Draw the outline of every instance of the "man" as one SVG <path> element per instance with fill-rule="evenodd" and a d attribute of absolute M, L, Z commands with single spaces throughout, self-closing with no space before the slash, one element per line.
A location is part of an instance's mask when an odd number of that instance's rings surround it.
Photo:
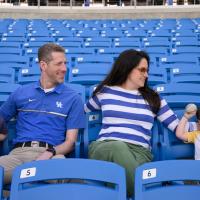
<path fill-rule="evenodd" d="M 53 157 L 62 157 L 72 151 L 77 138 L 78 130 L 80 128 L 84 128 L 85 122 L 85 118 L 83 106 L 83 102 L 81 100 L 80 95 L 63 83 L 65 79 L 66 69 L 66 65 L 65 50 L 61 47 L 52 43 L 48 43 L 39 48 L 38 54 L 38 58 L 41 71 L 41 75 L 40 80 L 36 83 L 22 86 L 12 93 L 6 102 L 0 107 L 0 119 L 2 130 L 5 130 L 5 126 L 3 126 L 3 122 L 7 123 L 12 117 L 17 116 L 16 133 L 16 137 L 14 140 L 14 148 L 8 155 L 0 157 L 0 165 L 4 167 L 5 171 L 5 175 L 4 182 L 8 184 L 11 180 L 12 172 L 17 165 L 34 160 L 42 160 L 49 159 Z"/>

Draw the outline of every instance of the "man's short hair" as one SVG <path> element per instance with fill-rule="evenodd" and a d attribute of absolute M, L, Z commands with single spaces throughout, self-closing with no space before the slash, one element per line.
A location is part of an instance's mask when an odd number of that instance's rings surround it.
<path fill-rule="evenodd" d="M 49 63 L 52 59 L 52 53 L 54 52 L 58 52 L 65 53 L 65 49 L 62 47 L 54 43 L 49 43 L 45 44 L 39 48 L 38 53 L 38 58 L 39 62 L 42 61 L 47 62 L 45 63 Z"/>

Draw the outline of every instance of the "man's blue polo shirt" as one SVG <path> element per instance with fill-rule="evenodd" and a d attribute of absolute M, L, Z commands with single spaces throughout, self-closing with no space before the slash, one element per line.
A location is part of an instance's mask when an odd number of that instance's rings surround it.
<path fill-rule="evenodd" d="M 7 123 L 12 117 L 17 116 L 16 133 L 17 136 L 13 143 L 21 142 L 32 141 L 43 141 L 53 145 L 58 145 L 65 141 L 66 135 L 66 131 L 70 129 L 77 129 L 85 127 L 85 117 L 83 103 L 79 94 L 64 84 L 59 84 L 53 91 L 46 93 L 44 91 L 41 87 L 39 82 L 19 87 L 15 92 L 13 92 L 10 96 L 6 102 L 1 106 L 0 111 L 0 116 L 2 116 Z"/>

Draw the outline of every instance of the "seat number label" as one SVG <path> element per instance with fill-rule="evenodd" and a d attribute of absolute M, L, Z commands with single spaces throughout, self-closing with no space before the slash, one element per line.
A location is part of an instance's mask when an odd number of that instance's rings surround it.
<path fill-rule="evenodd" d="M 35 176 L 36 172 L 36 168 L 35 167 L 33 168 L 29 168 L 21 170 L 20 178 L 23 179 L 21 178 L 26 178 Z"/>

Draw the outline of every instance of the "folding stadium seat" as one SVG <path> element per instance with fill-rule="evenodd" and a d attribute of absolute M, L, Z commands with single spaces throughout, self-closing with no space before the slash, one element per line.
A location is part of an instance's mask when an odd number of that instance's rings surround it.
<path fill-rule="evenodd" d="M 21 43 L 19 42 L 13 42 L 1 41 L 0 43 L 0 47 L 13 48 L 15 48 L 20 49 L 21 47 Z"/>
<path fill-rule="evenodd" d="M 143 39 L 143 43 L 149 42 L 149 43 L 153 42 L 154 43 L 155 42 L 160 43 L 158 42 L 162 43 L 166 43 L 170 42 L 169 38 L 165 37 L 146 37 L 144 38 Z"/>
<path fill-rule="evenodd" d="M 72 63 L 71 62 L 71 66 L 74 66 L 76 61 L 77 56 L 78 57 L 82 57 L 86 55 L 91 56 L 95 54 L 95 49 L 93 48 L 76 48 L 72 47 L 70 48 L 65 48 L 65 51 L 67 58 L 70 58 Z"/>
<path fill-rule="evenodd" d="M 0 166 L 0 199 L 4 199 L 3 194 L 3 184 L 4 172 L 4 168 Z"/>
<path fill-rule="evenodd" d="M 46 36 L 48 37 L 44 36 L 45 37 L 41 36 L 43 37 L 37 36 L 39 37 L 34 37 L 30 36 L 28 39 L 29 42 L 44 42 L 48 43 L 53 42 L 51 43 L 55 42 L 55 39 L 52 37 Z"/>
<path fill-rule="evenodd" d="M 71 41 L 73 42 L 69 41 L 63 41 L 65 42 L 61 41 L 60 42 L 56 42 L 57 44 L 65 48 L 72 48 L 70 47 L 77 48 L 81 48 L 82 43 L 81 42 Z"/>
<path fill-rule="evenodd" d="M 83 38 L 69 37 L 59 37 L 55 39 L 58 41 L 56 42 L 78 42 L 82 44 L 82 42 L 85 40 Z"/>
<path fill-rule="evenodd" d="M 17 68 L 17 69 L 20 68 L 29 66 L 29 58 L 25 56 L 22 56 L 10 54 L 4 54 L 0 55 L 0 66 L 3 66 L 4 65 L 8 67 Z"/>
<path fill-rule="evenodd" d="M 162 37 L 171 38 L 172 37 L 172 33 L 169 31 L 165 29 L 156 29 L 158 30 L 153 30 L 149 32 L 149 36 L 154 37 Z"/>
<path fill-rule="evenodd" d="M 52 33 L 51 36 L 52 36 L 58 40 L 59 42 L 59 38 L 65 38 L 63 39 L 70 37 L 70 38 L 74 36 L 74 31 L 66 29 L 67 28 L 64 28 L 57 30 Z"/>
<path fill-rule="evenodd" d="M 31 49 L 36 48 L 37 48 L 37 49 L 48 42 L 45 41 L 30 41 L 23 44 L 24 49 L 25 48 L 33 48 Z"/>
<path fill-rule="evenodd" d="M 96 62 L 95 67 L 93 63 L 80 63 L 75 66 L 76 67 L 70 68 L 69 77 L 69 82 L 74 83 L 83 84 L 81 85 L 90 86 L 96 84 L 102 81 L 108 73 L 110 71 L 111 67 L 110 63 L 97 63 Z"/>
<path fill-rule="evenodd" d="M 101 37 L 114 38 L 119 38 L 124 37 L 124 35 L 122 31 L 120 30 L 103 30 L 105 31 L 101 31 L 100 35 Z"/>
<path fill-rule="evenodd" d="M 200 97 L 199 84 L 181 83 L 172 83 L 168 84 L 164 84 L 155 86 L 154 88 L 168 103 L 171 109 L 176 113 L 178 117 L 182 117 L 184 113 L 185 106 L 190 103 L 194 103 L 199 106 L 200 104 Z M 177 138 L 176 139 L 175 133 L 172 132 L 168 129 L 162 126 L 162 130 L 160 136 L 160 158 L 161 160 L 170 159 L 191 158 L 193 158 L 194 153 L 193 148 L 193 144 L 187 144 Z"/>
<path fill-rule="evenodd" d="M 158 59 L 161 57 L 165 57 L 169 55 L 170 53 L 170 49 L 169 49 L 165 47 L 152 47 L 146 46 L 144 49 L 149 55 L 151 58 L 152 56 L 157 58 Z"/>
<path fill-rule="evenodd" d="M 124 37 L 122 38 L 115 38 L 114 37 L 113 42 L 136 42 L 140 43 L 140 38 L 135 37 L 137 38 L 132 37 L 128 38 L 130 37 Z M 140 45 L 141 47 L 141 44 Z"/>
<path fill-rule="evenodd" d="M 192 67 L 192 66 L 188 68 L 187 67 L 171 68 L 170 71 L 170 82 L 175 83 L 200 83 L 200 68 L 196 66 L 197 67 Z"/>
<path fill-rule="evenodd" d="M 94 54 L 95 52 L 93 48 L 65 48 L 65 51 L 68 56 L 68 54 L 72 54 L 77 55 L 75 54 L 80 55 L 82 54 L 83 55 L 87 54 L 85 55 L 90 54 Z"/>
<path fill-rule="evenodd" d="M 115 57 L 119 57 L 117 56 L 122 52 L 128 48 L 123 47 L 113 48 L 115 47 L 112 48 L 101 48 L 97 50 L 97 53 L 100 54 L 107 54 Z"/>
<path fill-rule="evenodd" d="M 172 50 L 171 49 L 172 46 L 170 41 L 168 39 L 168 42 L 167 42 L 163 40 L 156 40 L 152 41 L 145 41 L 144 43 L 144 47 L 149 47 L 147 48 L 152 47 L 164 47 L 168 49 L 168 50 Z"/>
<path fill-rule="evenodd" d="M 196 39 L 184 39 L 186 38 L 180 40 L 179 38 L 174 44 L 175 49 L 177 47 L 200 47 L 200 42 Z"/>
<path fill-rule="evenodd" d="M 148 76 L 148 85 L 152 87 L 153 86 L 160 84 L 166 84 L 168 82 L 167 77 L 167 71 L 165 69 L 161 68 L 161 69 L 157 67 L 154 67 L 150 65 Z"/>
<path fill-rule="evenodd" d="M 80 63 L 105 63 L 112 64 L 113 62 L 113 56 L 111 55 L 85 55 L 81 56 L 77 56 L 75 59 L 76 65 Z"/>
<path fill-rule="evenodd" d="M 145 20 L 141 25 L 140 23 L 140 27 L 141 27 L 145 30 L 152 30 L 156 29 L 156 28 L 160 21 L 160 19 L 148 19 L 150 20 Z"/>
<path fill-rule="evenodd" d="M 24 36 L 20 37 L 16 36 L 11 36 L 9 37 L 2 37 L 1 40 L 3 42 L 16 42 L 23 43 L 27 41 L 27 40 Z"/>
<path fill-rule="evenodd" d="M 51 160 L 29 162 L 17 167 L 14 171 L 11 188 L 10 200 L 23 200 L 28 199 L 32 200 L 41 199 L 47 199 L 52 200 L 57 199 L 62 200 L 66 199 L 66 195 L 70 199 L 77 200 L 81 198 L 83 200 L 93 199 L 100 200 L 126 200 L 126 189 L 125 170 L 120 166 L 114 163 L 104 161 L 85 159 L 49 159 Z M 46 183 L 42 184 L 41 181 L 56 180 L 67 180 L 72 179 L 72 181 L 66 181 L 62 184 L 54 183 L 48 184 Z M 109 183 L 112 183 L 113 187 L 105 186 Z M 74 183 L 73 179 L 80 180 Z M 96 184 L 94 184 L 98 182 L 102 185 Z M 40 180 L 40 184 L 36 183 Z M 31 185 L 28 183 L 32 183 Z"/>
<path fill-rule="evenodd" d="M 200 195 L 200 188 L 199 184 L 193 182 L 199 182 L 200 178 L 198 171 L 200 165 L 200 161 L 188 160 L 174 160 L 172 161 L 162 161 L 146 163 L 140 166 L 136 169 L 135 178 L 135 195 L 134 200 L 159 200 L 162 196 L 162 200 L 170 200 L 168 199 L 174 200 L 176 199 L 187 200 L 189 199 L 194 200 Z M 175 183 L 179 180 L 180 184 Z M 190 182 L 187 181 L 190 180 Z M 185 184 L 182 183 L 185 182 Z"/>
<path fill-rule="evenodd" d="M 110 38 L 96 37 L 92 37 L 90 38 L 86 38 L 85 37 L 84 42 L 100 42 L 98 43 L 102 42 L 106 42 L 111 43 L 112 41 L 112 39 Z"/>
<path fill-rule="evenodd" d="M 15 125 L 16 121 L 15 119 L 11 119 L 7 125 L 8 130 L 8 134 L 6 138 L 3 142 L 0 143 L 0 155 L 7 155 L 10 151 L 13 146 L 12 141 L 12 140 L 15 136 Z M 0 105 L 1 105 L 8 99 L 9 95 L 17 89 L 17 88 L 21 86 L 19 84 L 9 83 L 0 83 Z"/>
<path fill-rule="evenodd" d="M 191 30 L 185 29 L 181 30 L 174 30 L 173 34 L 174 34 L 175 37 L 182 37 L 180 36 L 185 37 L 197 37 L 197 34 Z"/>
<path fill-rule="evenodd" d="M 10 68 L 6 66 L 1 66 L 0 69 L 0 83 L 14 83 L 15 81 L 15 70 L 12 68 Z"/>
<path fill-rule="evenodd" d="M 141 47 L 141 43 L 137 41 L 133 42 L 127 41 L 118 41 L 113 43 L 113 47 L 115 48 L 118 47 L 116 48 L 123 47 L 129 49 L 140 49 Z"/>
<path fill-rule="evenodd" d="M 83 24 L 79 22 L 81 21 L 78 20 L 68 20 L 64 21 L 64 23 L 65 27 L 69 28 L 71 30 L 76 30 L 83 29 Z"/>
<path fill-rule="evenodd" d="M 18 75 L 18 81 L 16 81 L 20 84 L 25 84 L 29 83 L 36 82 L 39 80 L 41 74 L 41 70 L 40 70 L 39 66 L 33 66 L 35 67 L 22 68 L 19 70 Z"/>
<path fill-rule="evenodd" d="M 180 66 L 195 66 L 199 64 L 199 62 L 197 56 L 188 54 L 187 55 L 183 56 L 185 55 L 173 55 L 165 57 L 161 57 L 159 61 L 159 65 L 160 67 L 171 68 L 176 68 Z"/>
<path fill-rule="evenodd" d="M 200 54 L 200 47 L 194 46 L 178 46 L 172 49 L 172 53 L 176 55 L 182 55 L 180 54 L 185 55 L 187 54 L 196 55 L 198 58 Z"/>
<path fill-rule="evenodd" d="M 106 42 L 108 41 L 104 42 L 92 41 L 88 42 L 84 42 L 83 44 L 83 47 L 87 48 L 87 47 L 96 49 L 103 48 L 107 48 L 111 47 L 111 42 Z"/>
<path fill-rule="evenodd" d="M 124 32 L 125 37 L 136 38 L 140 38 L 141 39 L 148 36 L 147 35 L 147 34 L 145 30 L 136 28 L 133 30 L 129 30 Z"/>
<path fill-rule="evenodd" d="M 5 37 L 25 37 L 26 32 L 24 31 L 26 30 L 11 30 L 9 31 L 5 33 L 4 32 L 2 36 Z"/>
<path fill-rule="evenodd" d="M 74 35 L 77 37 L 86 38 L 99 37 L 99 31 L 97 30 L 79 30 L 81 31 L 76 31 L 78 32 Z"/>
<path fill-rule="evenodd" d="M 18 48 L 6 47 L 1 47 L 0 45 L 0 54 L 6 54 L 19 55 L 19 56 L 22 55 L 23 51 L 22 53 L 22 49 Z"/>
<path fill-rule="evenodd" d="M 143 23 L 145 21 L 141 19 L 130 20 L 124 19 L 125 20 L 120 20 L 120 25 L 121 27 L 134 28 L 132 29 L 139 28 L 140 27 L 140 23 Z"/>
<path fill-rule="evenodd" d="M 33 48 L 27 48 L 24 50 L 25 56 L 29 57 L 30 62 L 33 58 L 37 57 L 38 52 L 38 48 L 40 47 L 37 47 Z"/>
<path fill-rule="evenodd" d="M 199 100 L 200 94 L 200 90 L 197 88 L 199 87 L 198 84 L 190 83 L 167 83 L 169 84 L 165 84 L 157 85 L 154 89 L 164 97 L 168 102 L 170 106 L 175 107 L 173 108 L 180 107 L 185 108 L 186 105 L 193 102 L 194 103 L 198 105 L 200 104 L 200 98 Z"/>
<path fill-rule="evenodd" d="M 176 19 L 162 19 L 161 21 L 160 19 L 159 28 L 159 29 L 166 30 L 170 31 L 176 29 L 177 25 Z"/>

